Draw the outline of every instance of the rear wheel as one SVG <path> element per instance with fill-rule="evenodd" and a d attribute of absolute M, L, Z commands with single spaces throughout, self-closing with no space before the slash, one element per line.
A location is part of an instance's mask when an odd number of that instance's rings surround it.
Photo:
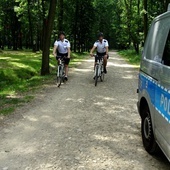
<path fill-rule="evenodd" d="M 95 86 L 97 86 L 98 78 L 98 70 L 99 72 L 98 68 L 98 64 L 95 69 L 95 74 L 96 72 L 95 77 Z"/>
<path fill-rule="evenodd" d="M 142 117 L 141 128 L 142 136 L 143 144 L 145 149 L 148 153 L 153 154 L 159 151 L 159 148 L 155 140 L 153 132 L 152 122 L 149 109 L 148 106 L 145 106 L 142 111 Z"/>

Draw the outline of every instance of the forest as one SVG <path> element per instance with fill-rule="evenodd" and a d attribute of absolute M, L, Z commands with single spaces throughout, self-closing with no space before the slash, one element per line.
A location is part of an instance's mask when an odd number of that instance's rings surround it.
<path fill-rule="evenodd" d="M 124 49 L 133 48 L 138 53 L 145 40 L 150 24 L 154 17 L 166 11 L 170 0 L 96 0 L 0 0 L 0 49 L 7 49 L 17 50 L 24 49 L 30 49 L 34 51 L 43 51 L 42 60 L 42 75 L 48 73 L 49 67 L 48 68 L 49 57 L 49 50 L 53 45 L 54 41 L 58 38 L 58 32 L 62 30 L 66 33 L 67 37 L 70 41 L 73 52 L 80 52 L 89 51 L 97 37 L 97 32 L 103 32 L 110 45 L 110 49 Z"/>

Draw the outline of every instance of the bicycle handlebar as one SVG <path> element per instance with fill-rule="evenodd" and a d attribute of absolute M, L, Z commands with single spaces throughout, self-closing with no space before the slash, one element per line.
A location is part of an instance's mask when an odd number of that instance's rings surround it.
<path fill-rule="evenodd" d="M 69 58 L 67 56 L 61 57 L 62 56 L 57 56 L 57 58 L 59 58 L 60 60 L 60 58 L 64 59 L 65 58 Z"/>

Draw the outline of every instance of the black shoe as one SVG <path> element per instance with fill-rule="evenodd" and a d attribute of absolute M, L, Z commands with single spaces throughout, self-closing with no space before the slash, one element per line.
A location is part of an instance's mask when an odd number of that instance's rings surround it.
<path fill-rule="evenodd" d="M 104 69 L 104 73 L 107 74 L 107 71 L 105 67 Z"/>
<path fill-rule="evenodd" d="M 68 81 L 68 79 L 69 78 L 65 77 L 65 81 Z"/>

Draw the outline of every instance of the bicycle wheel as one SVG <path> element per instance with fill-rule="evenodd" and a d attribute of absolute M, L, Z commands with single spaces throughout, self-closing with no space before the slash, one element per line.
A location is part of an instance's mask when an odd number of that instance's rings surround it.
<path fill-rule="evenodd" d="M 57 79 L 57 82 L 59 88 L 62 82 L 62 69 L 60 65 L 58 70 L 59 72 Z"/>
<path fill-rule="evenodd" d="M 104 81 L 104 77 L 103 66 L 101 68 L 101 72 L 100 79 L 102 83 Z"/>
<path fill-rule="evenodd" d="M 101 82 L 105 81 L 104 80 L 104 73 L 102 71 L 100 78 Z"/>
<path fill-rule="evenodd" d="M 97 86 L 98 78 L 98 70 L 99 72 L 98 68 L 98 64 L 95 69 L 95 74 L 96 72 L 95 77 L 95 86 Z"/>
<path fill-rule="evenodd" d="M 61 78 L 63 83 L 65 83 L 65 77 L 64 66 L 61 66 L 61 74 L 60 72 Z"/>

